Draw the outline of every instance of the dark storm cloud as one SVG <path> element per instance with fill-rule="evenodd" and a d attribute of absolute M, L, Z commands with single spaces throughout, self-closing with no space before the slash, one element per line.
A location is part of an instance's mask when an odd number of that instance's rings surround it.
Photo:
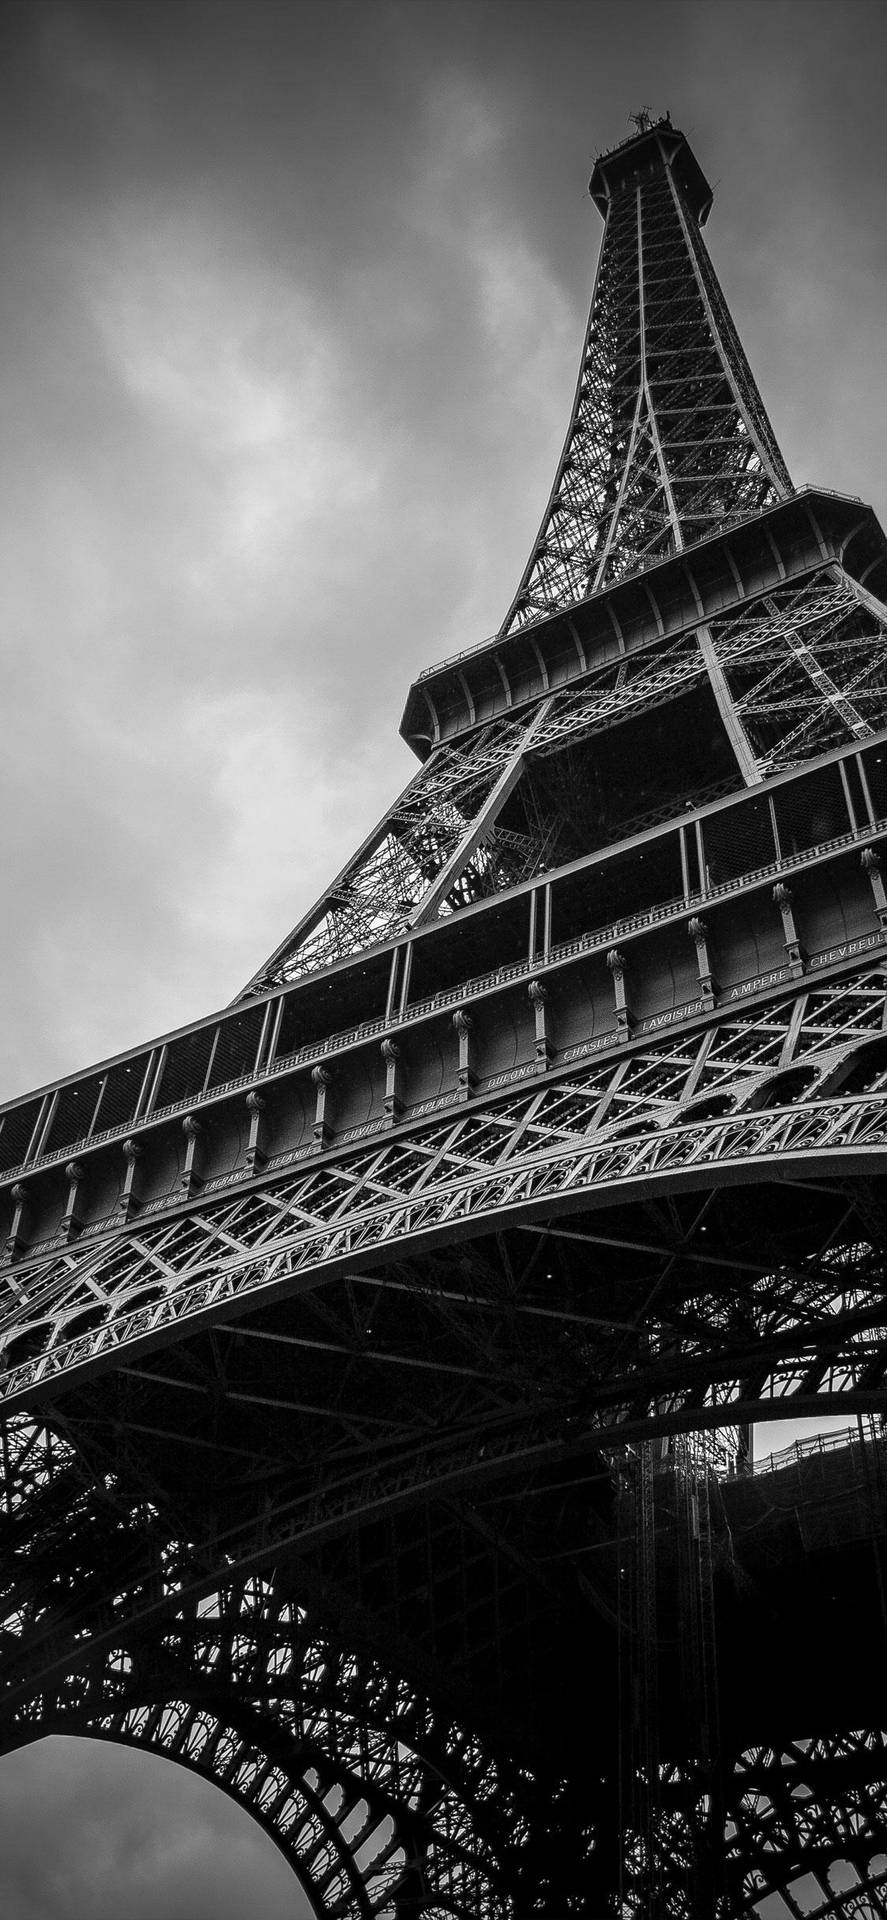
<path fill-rule="evenodd" d="M 886 504 L 883 318 L 887 145 L 881 97 L 887 18 L 880 0 L 702 0 L 702 4 L 529 0 L 201 4 L 59 4 L 8 5 L 3 20 L 0 342 L 4 751 L 0 765 L 0 857 L 3 863 L 4 1091 L 11 1093 L 226 1002 L 347 856 L 408 774 L 395 726 L 409 679 L 425 663 L 484 637 L 502 618 L 538 523 L 566 424 L 600 228 L 585 191 L 593 152 L 622 138 L 633 107 L 671 108 L 717 190 L 708 242 L 793 473 Z M 120 1764 L 104 1882 L 92 1884 L 82 1837 L 99 1817 L 96 1763 L 42 1760 L 35 1751 L 0 1780 L 10 1841 L 0 1851 L 0 1909 L 17 1920 L 100 1920 L 111 1911 L 200 1918 L 196 1874 L 215 1874 L 229 1810 L 188 1815 L 195 1852 L 173 1871 L 175 1801 L 151 1786 L 139 1803 L 169 1844 L 137 1836 L 134 1759 Z M 136 1855 L 165 1890 L 151 1905 Z"/>

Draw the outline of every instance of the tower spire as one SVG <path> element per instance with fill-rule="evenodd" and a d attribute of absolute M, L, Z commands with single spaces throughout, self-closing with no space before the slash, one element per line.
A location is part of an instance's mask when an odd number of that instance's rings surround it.
<path fill-rule="evenodd" d="M 646 108 L 633 118 L 638 131 L 595 163 L 588 189 L 606 224 L 572 414 L 555 482 L 521 583 L 500 631 L 503 635 L 683 548 L 722 526 L 773 504 L 792 490 L 789 476 L 701 235 L 713 196 L 684 135 L 665 117 L 653 122 Z"/>

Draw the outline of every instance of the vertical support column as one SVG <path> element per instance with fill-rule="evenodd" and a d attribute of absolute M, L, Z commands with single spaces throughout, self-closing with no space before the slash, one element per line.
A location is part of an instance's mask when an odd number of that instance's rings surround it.
<path fill-rule="evenodd" d="M 180 1184 L 183 1193 L 188 1197 L 199 1190 L 203 1183 L 199 1171 L 199 1159 L 204 1129 L 200 1120 L 192 1113 L 183 1118 L 182 1127 L 186 1142 L 185 1159 Z"/>
<path fill-rule="evenodd" d="M 874 806 L 868 780 L 863 754 L 859 752 L 854 755 L 858 771 L 862 791 L 870 825 L 875 826 L 878 816 Z"/>
<path fill-rule="evenodd" d="M 880 855 L 874 847 L 868 846 L 861 851 L 861 864 L 870 882 L 877 919 L 882 929 L 887 929 L 887 894 L 884 882 Z"/>
<path fill-rule="evenodd" d="M 399 1009 L 401 1016 L 405 1013 L 408 1004 L 413 956 L 414 944 L 411 940 L 407 945 L 403 962 L 402 981 L 400 993 Z"/>
<path fill-rule="evenodd" d="M 712 970 L 708 941 L 707 923 L 701 917 L 695 916 L 688 921 L 688 932 L 695 946 L 701 998 L 705 1001 L 707 1010 L 713 1010 L 718 989 Z"/>
<path fill-rule="evenodd" d="M 67 1163 L 65 1170 L 68 1186 L 65 1206 L 59 1230 L 62 1238 L 66 1241 L 73 1239 L 82 1230 L 83 1222 L 80 1207 L 82 1196 L 81 1190 L 86 1177 L 83 1165 L 75 1159 Z"/>
<path fill-rule="evenodd" d="M 386 1001 L 385 1016 L 385 1021 L 390 1021 L 394 1018 L 401 953 L 401 949 L 396 947 L 392 952 Z"/>
<path fill-rule="evenodd" d="M 401 1050 L 393 1040 L 386 1038 L 381 1043 L 380 1050 L 385 1066 L 386 1077 L 383 1110 L 387 1122 L 392 1125 L 399 1118 L 402 1111 L 402 1103 L 399 1086 L 399 1068 L 401 1057 Z"/>
<path fill-rule="evenodd" d="M 319 1149 L 324 1149 L 330 1144 L 331 1132 L 329 1113 L 329 1092 L 332 1082 L 332 1076 L 328 1068 L 319 1063 L 312 1069 L 311 1078 L 316 1091 L 316 1105 L 313 1129 L 314 1144 Z"/>
<path fill-rule="evenodd" d="M 627 963 L 620 949 L 614 948 L 607 952 L 607 964 L 613 980 L 616 1010 L 616 1021 L 617 1029 L 622 1036 L 629 1037 L 634 1025 L 634 1018 L 628 1003 L 626 981 Z"/>
<path fill-rule="evenodd" d="M 459 1052 L 457 1074 L 458 1099 L 465 1100 L 469 1098 L 476 1084 L 476 1075 L 473 1069 L 472 1058 L 472 1041 L 473 1023 L 469 1014 L 463 1009 L 457 1009 L 452 1016 L 454 1028 L 458 1037 Z"/>
<path fill-rule="evenodd" d="M 768 793 L 767 801 L 774 847 L 777 861 L 781 861 L 783 856 L 777 815 L 772 793 Z"/>
<path fill-rule="evenodd" d="M 703 837 L 701 821 L 697 818 L 695 824 L 696 853 L 699 876 L 699 890 L 704 893 L 708 891 L 710 882 Z"/>
<path fill-rule="evenodd" d="M 13 1259 L 25 1251 L 28 1244 L 27 1233 L 30 1222 L 31 1207 L 28 1186 L 17 1181 L 11 1188 L 11 1195 L 14 1205 L 14 1210 L 9 1233 L 6 1242 L 6 1252 Z"/>
<path fill-rule="evenodd" d="M 199 1091 L 205 1093 L 210 1087 L 221 1030 L 221 1024 L 216 1027 L 211 1044 L 209 1056 L 202 1084 Z M 194 1092 L 199 1090 L 195 1087 Z"/>
<path fill-rule="evenodd" d="M 133 1119 L 144 1119 L 150 1116 L 156 1106 L 168 1056 L 168 1047 L 165 1043 L 160 1049 L 158 1054 L 152 1053 Z"/>
<path fill-rule="evenodd" d="M 139 1208 L 139 1200 L 136 1191 L 138 1164 L 143 1155 L 143 1145 L 138 1139 L 130 1137 L 123 1142 L 123 1153 L 125 1161 L 124 1179 L 117 1207 L 118 1217 L 122 1223 L 126 1223 Z"/>
<path fill-rule="evenodd" d="M 679 848 L 681 864 L 683 894 L 685 901 L 689 904 L 691 891 L 689 865 L 686 835 L 686 828 L 682 825 L 679 830 Z"/>
<path fill-rule="evenodd" d="M 528 996 L 535 1015 L 535 1059 L 537 1072 L 544 1072 L 550 1064 L 554 1051 L 548 1028 L 547 1014 L 548 992 L 539 980 L 533 979 L 528 983 Z"/>
<path fill-rule="evenodd" d="M 266 1005 L 261 1028 L 259 1040 L 253 1063 L 253 1072 L 258 1074 L 264 1062 L 269 1039 L 274 1030 L 274 1023 L 278 1010 L 278 1005 L 270 999 Z"/>
<path fill-rule="evenodd" d="M 59 1098 L 58 1088 L 51 1093 L 44 1095 L 33 1132 L 24 1159 L 24 1164 L 27 1165 L 40 1158 L 45 1149 L 47 1141 Z"/>
<path fill-rule="evenodd" d="M 278 1044 L 287 1000 L 287 996 L 281 995 L 276 1004 L 264 1065 L 266 1071 L 270 1070 L 276 1058 Z"/>
<path fill-rule="evenodd" d="M 245 1157 L 248 1174 L 259 1173 L 266 1163 L 267 1155 L 265 1148 L 265 1121 L 266 1101 L 262 1095 L 253 1090 L 246 1095 L 246 1105 L 249 1116 L 249 1130 Z"/>
<path fill-rule="evenodd" d="M 791 889 L 783 882 L 779 880 L 773 888 L 772 897 L 780 912 L 782 920 L 785 950 L 790 970 L 795 977 L 801 975 L 804 970 L 805 954 L 799 938 L 794 916 L 793 897 Z"/>
<path fill-rule="evenodd" d="M 859 830 L 860 823 L 857 818 L 847 770 L 843 757 L 837 762 L 839 774 L 841 781 L 848 818 L 851 831 L 855 832 Z"/>
<path fill-rule="evenodd" d="M 741 1423 L 737 1430 L 737 1447 L 734 1459 L 734 1470 L 737 1475 L 745 1476 L 753 1473 L 752 1437 L 753 1429 L 749 1423 Z"/>
<path fill-rule="evenodd" d="M 544 889 L 543 954 L 546 961 L 550 956 L 552 944 L 552 889 L 551 882 L 546 882 Z"/>

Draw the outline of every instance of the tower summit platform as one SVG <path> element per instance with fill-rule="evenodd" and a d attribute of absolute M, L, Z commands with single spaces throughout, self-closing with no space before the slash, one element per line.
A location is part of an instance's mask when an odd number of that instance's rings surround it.
<path fill-rule="evenodd" d="M 610 151 L 597 157 L 589 184 L 589 192 L 604 219 L 612 200 L 630 186 L 638 186 L 664 165 L 670 169 L 678 183 L 685 202 L 700 226 L 705 225 L 713 200 L 712 190 L 684 134 L 672 126 L 668 115 L 648 125 Z"/>

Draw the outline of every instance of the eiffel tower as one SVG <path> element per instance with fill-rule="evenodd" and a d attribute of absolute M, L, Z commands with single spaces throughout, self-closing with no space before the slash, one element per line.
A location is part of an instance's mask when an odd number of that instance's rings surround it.
<path fill-rule="evenodd" d="M 361 848 L 229 1008 L 2 1108 L 2 1748 L 60 1731 L 130 1743 L 193 1768 L 237 1799 L 279 1844 L 321 1920 L 545 1920 L 887 1912 L 885 1533 L 887 899 L 879 846 L 887 825 L 887 542 L 870 508 L 822 489 L 793 488 L 701 237 L 713 196 L 683 134 L 643 114 L 629 139 L 596 161 L 589 190 L 606 226 L 575 398 L 553 489 L 516 597 L 496 637 L 418 675 L 401 726 L 419 771 Z M 847 1434 L 750 1471 L 748 1427 L 764 1417 L 846 1413 Z"/>

